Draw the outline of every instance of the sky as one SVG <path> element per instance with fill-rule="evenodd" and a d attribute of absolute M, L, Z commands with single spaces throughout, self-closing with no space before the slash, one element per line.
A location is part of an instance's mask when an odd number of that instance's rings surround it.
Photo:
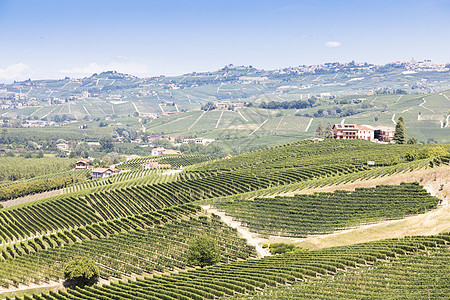
<path fill-rule="evenodd" d="M 55 79 L 68 77 L 83 77 L 104 71 L 113 70 L 142 77 L 164 75 L 177 75 L 195 71 L 214 71 L 228 64 L 249 65 L 263 69 L 273 69 L 291 66 L 353 61 L 380 64 L 396 61 L 429 59 L 437 63 L 450 63 L 450 0 L 332 0 L 216 1 L 178 1 L 98 0 L 94 1 L 28 0 L 0 0 L 0 82 L 30 79 Z"/>

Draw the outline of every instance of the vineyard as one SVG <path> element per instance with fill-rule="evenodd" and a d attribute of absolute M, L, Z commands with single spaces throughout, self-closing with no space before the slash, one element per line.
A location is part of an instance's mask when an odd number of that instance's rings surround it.
<path fill-rule="evenodd" d="M 77 170 L 75 171 L 69 171 L 34 177 L 28 180 L 22 180 L 11 182 L 0 186 L 0 201 L 3 201 L 36 193 L 39 193 L 69 186 L 79 182 L 86 182 L 87 178 L 90 174 L 89 170 Z"/>
<path fill-rule="evenodd" d="M 427 145 L 413 145 L 377 144 L 362 140 L 327 140 L 317 143 L 310 140 L 305 140 L 263 150 L 259 150 L 255 152 L 245 153 L 228 159 L 214 160 L 187 167 L 186 170 L 193 171 L 224 171 L 259 168 L 263 169 L 296 167 L 300 166 L 330 164 L 330 159 L 333 164 L 339 165 L 343 164 L 364 165 L 369 161 L 373 161 L 376 166 L 383 166 L 395 164 L 405 160 L 404 157 L 407 152 L 417 149 L 428 148 L 432 148 L 435 146 Z M 450 146 L 443 145 L 448 152 L 450 150 Z"/>
<path fill-rule="evenodd" d="M 118 165 L 117 164 L 117 168 L 124 169 L 132 169 L 130 170 L 142 169 L 141 164 L 148 162 L 157 162 L 161 164 L 167 164 L 171 166 L 171 168 L 178 169 L 178 168 L 200 163 L 211 160 L 211 157 L 204 155 L 198 155 L 184 154 L 182 155 L 171 155 L 151 156 L 147 156 L 129 160 Z"/>
<path fill-rule="evenodd" d="M 290 286 L 276 288 L 269 291 L 243 297 L 235 297 L 239 299 L 251 299 L 255 300 L 272 299 L 396 299 L 448 299 L 450 292 L 450 275 L 449 271 L 450 261 L 450 251 L 447 246 L 434 249 L 430 249 L 426 252 L 420 252 L 415 255 L 400 256 L 401 258 L 384 261 L 376 261 L 372 265 L 362 266 L 334 276 L 325 276 L 318 279 L 297 283 Z"/>
<path fill-rule="evenodd" d="M 252 247 L 246 245 L 246 241 L 237 237 L 236 231 L 224 224 L 219 220 L 209 218 L 203 215 L 197 206 L 186 205 L 168 209 L 131 218 L 123 218 L 78 228 L 74 230 L 59 232 L 53 235 L 35 238 L 6 249 L 2 254 L 7 260 L 0 261 L 0 284 L 5 287 L 21 283 L 26 284 L 33 282 L 38 283 L 43 280 L 57 280 L 63 277 L 61 265 L 79 255 L 86 255 L 95 261 L 101 268 L 101 277 L 106 278 L 113 277 L 120 278 L 125 275 L 161 272 L 167 270 L 182 269 L 188 266 L 184 258 L 189 240 L 197 236 L 205 234 L 221 241 L 222 255 L 222 262 L 234 261 L 247 258 L 255 255 Z"/>
<path fill-rule="evenodd" d="M 369 286 L 378 286 L 369 281 L 372 277 L 382 282 L 375 272 L 369 273 L 370 268 L 377 270 L 385 265 L 388 271 L 390 265 L 398 265 L 404 269 L 394 270 L 394 275 L 390 276 L 394 286 L 408 286 L 411 282 L 405 282 L 406 278 L 401 276 L 403 270 L 408 270 L 415 267 L 420 275 L 426 273 L 424 277 L 412 273 L 405 276 L 415 276 L 415 280 L 421 281 L 435 293 L 439 295 L 446 292 L 441 288 L 447 288 L 448 268 L 449 258 L 448 253 L 449 233 L 435 236 L 421 237 L 411 237 L 400 239 L 384 240 L 362 244 L 297 253 L 291 253 L 256 259 L 219 264 L 215 266 L 179 272 L 175 274 L 146 277 L 135 280 L 121 281 L 106 285 L 83 288 L 70 289 L 56 293 L 51 291 L 49 295 L 34 295 L 23 299 L 209 299 L 251 293 L 283 285 L 290 285 L 286 292 L 290 292 L 298 286 L 304 285 L 311 286 L 323 284 L 324 280 L 333 280 L 332 274 L 339 288 L 339 280 L 345 272 L 349 273 L 350 278 L 348 283 L 341 288 L 350 287 L 359 284 L 351 281 L 352 273 L 368 271 L 368 275 L 363 276 Z M 427 280 L 426 274 L 435 277 L 441 275 L 444 279 L 436 283 Z M 427 269 L 420 264 L 422 259 L 435 268 Z M 376 289 L 363 290 L 369 295 L 376 295 Z M 281 295 L 284 290 L 275 291 Z M 437 271 L 437 274 L 429 272 L 432 270 Z M 431 254 L 432 260 L 426 260 Z M 400 295 L 397 290 L 393 295 Z M 380 275 L 384 274 L 381 268 Z"/>
<path fill-rule="evenodd" d="M 421 213 L 434 208 L 441 200 L 431 196 L 418 183 L 404 184 L 397 186 L 379 186 L 372 188 L 359 188 L 354 191 L 343 191 L 339 190 L 332 193 L 317 193 L 313 195 L 299 194 L 292 197 L 258 198 L 216 202 L 215 206 L 242 222 L 242 224 L 257 232 L 266 234 L 299 237 L 304 237 L 308 235 L 329 233 L 337 230 L 359 225 L 365 223 L 374 222 L 389 219 L 402 218 L 408 215 Z"/>
<path fill-rule="evenodd" d="M 393 261 L 426 251 L 448 251 L 449 234 L 426 237 L 415 237 L 266 257 L 257 260 L 259 246 L 239 237 L 239 230 L 229 227 L 216 216 L 207 214 L 197 205 L 207 204 L 217 207 L 240 221 L 252 231 L 289 237 L 303 237 L 308 235 L 328 233 L 367 223 L 399 218 L 432 210 L 440 203 L 440 199 L 431 196 L 419 184 L 413 183 L 360 189 L 308 195 L 276 196 L 284 193 L 366 180 L 430 168 L 445 168 L 449 155 L 411 160 L 405 159 L 407 152 L 434 146 L 412 145 L 385 145 L 356 141 L 326 141 L 318 143 L 303 141 L 217 160 L 201 155 L 176 155 L 144 157 L 127 161 L 117 166 L 127 171 L 105 178 L 64 184 L 64 194 L 10 206 L 0 210 L 0 291 L 21 286 L 62 280 L 64 264 L 80 254 L 89 257 L 99 266 L 101 279 L 113 282 L 99 286 L 62 290 L 57 293 L 25 296 L 24 299 L 207 299 L 249 294 L 262 298 L 261 291 L 286 284 L 299 287 L 314 280 L 320 282 L 328 278 L 327 274 L 335 275 Z M 186 257 L 189 240 L 205 234 L 217 242 L 221 250 L 220 263 L 212 267 L 198 268 L 188 264 Z M 30 187 L 41 180 L 63 178 L 72 171 L 66 171 L 29 179 Z M 171 166 L 171 170 L 144 169 L 140 164 L 151 161 Z M 276 289 L 275 293 L 285 293 L 283 289 Z M 88 171 L 83 172 L 78 176 L 86 176 Z M 15 184 L 1 186 L 5 189 Z"/>
<path fill-rule="evenodd" d="M 170 206 L 183 204 L 198 200 L 231 195 L 309 179 L 328 175 L 355 172 L 362 169 L 355 167 L 330 166 L 323 168 L 294 168 L 281 171 L 275 171 L 260 177 L 255 176 L 249 172 L 241 173 L 228 172 L 195 179 L 188 179 L 165 183 L 126 187 L 106 190 L 75 197 L 68 196 L 29 203 L 17 207 L 13 207 L 0 211 L 0 239 L 2 243 L 15 241 L 41 234 L 47 234 L 59 230 L 90 224 L 101 221 L 140 214 Z M 72 209 L 77 206 L 77 210 Z"/>
<path fill-rule="evenodd" d="M 11 183 L 8 181 L 14 181 L 22 179 L 29 179 L 31 178 L 70 170 L 76 161 L 74 159 L 56 158 L 33 158 L 11 157 L 0 157 L 0 185 Z"/>

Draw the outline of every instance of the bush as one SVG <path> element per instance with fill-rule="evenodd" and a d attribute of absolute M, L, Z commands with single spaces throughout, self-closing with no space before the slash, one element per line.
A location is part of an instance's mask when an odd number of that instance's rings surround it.
<path fill-rule="evenodd" d="M 220 261 L 221 256 L 220 253 L 220 249 L 215 240 L 205 235 L 196 238 L 192 240 L 189 244 L 187 259 L 188 264 L 195 266 L 205 267 L 206 266 L 213 265 Z"/>
<path fill-rule="evenodd" d="M 93 261 L 88 258 L 83 256 L 80 256 L 71 261 L 70 261 L 65 265 L 64 270 L 64 276 L 67 281 L 72 285 L 82 286 L 95 284 L 98 280 L 100 275 L 100 271 L 98 266 Z"/>
<path fill-rule="evenodd" d="M 300 247 L 296 247 L 296 246 L 292 244 L 280 243 L 271 243 L 269 247 L 270 252 L 274 255 L 277 254 L 283 254 L 289 252 L 300 252 L 307 251 L 307 249 L 304 249 Z"/>

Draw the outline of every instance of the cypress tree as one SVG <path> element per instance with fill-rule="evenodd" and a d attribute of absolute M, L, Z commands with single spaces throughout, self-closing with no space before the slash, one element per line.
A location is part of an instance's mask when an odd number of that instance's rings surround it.
<path fill-rule="evenodd" d="M 406 130 L 405 123 L 403 117 L 399 117 L 396 124 L 395 129 L 394 137 L 393 140 L 398 144 L 405 144 L 407 140 L 406 137 Z"/>
<path fill-rule="evenodd" d="M 317 136 L 319 136 L 323 135 L 323 126 L 321 121 L 319 121 L 319 123 L 315 132 Z"/>
<path fill-rule="evenodd" d="M 333 138 L 333 132 L 331 122 L 328 122 L 325 132 L 325 138 L 329 139 L 332 138 Z"/>

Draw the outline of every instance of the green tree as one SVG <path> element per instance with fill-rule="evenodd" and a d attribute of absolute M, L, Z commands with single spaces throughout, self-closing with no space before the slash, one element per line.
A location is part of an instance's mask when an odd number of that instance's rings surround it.
<path fill-rule="evenodd" d="M 103 151 L 110 152 L 114 150 L 114 148 L 113 139 L 110 137 L 102 137 L 99 142 L 100 142 L 100 150 Z"/>
<path fill-rule="evenodd" d="M 328 122 L 325 132 L 325 138 L 330 139 L 333 137 L 333 132 L 331 122 Z"/>
<path fill-rule="evenodd" d="M 403 117 L 399 117 L 396 124 L 395 129 L 394 137 L 393 140 L 398 144 L 405 144 L 406 142 L 406 130 L 405 123 Z"/>
<path fill-rule="evenodd" d="M 196 238 L 192 240 L 189 244 L 187 256 L 187 262 L 191 265 L 203 267 L 215 264 L 220 261 L 221 253 L 220 249 L 215 240 L 210 237 L 204 235 Z"/>
<path fill-rule="evenodd" d="M 418 143 L 418 139 L 414 137 L 412 137 L 407 140 L 407 144 L 416 144 Z"/>
<path fill-rule="evenodd" d="M 83 256 L 79 256 L 70 261 L 66 264 L 64 268 L 64 276 L 67 281 L 74 285 L 83 286 L 88 285 L 92 285 L 98 281 L 100 275 L 100 271 L 98 266 L 94 262 L 88 258 Z"/>
<path fill-rule="evenodd" d="M 317 127 L 315 132 L 316 134 L 316 136 L 320 136 L 323 135 L 323 126 L 321 121 L 319 121 L 319 123 Z"/>

